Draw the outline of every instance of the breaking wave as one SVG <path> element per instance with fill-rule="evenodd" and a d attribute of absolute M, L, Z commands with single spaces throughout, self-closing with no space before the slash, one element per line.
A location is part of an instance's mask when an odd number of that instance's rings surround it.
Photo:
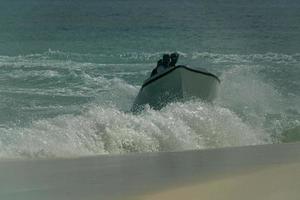
<path fill-rule="evenodd" d="M 68 53 L 50 50 L 42 54 L 38 54 L 14 57 L 0 56 L 0 110 L 0 158 L 67 157 L 100 154 L 116 154 L 132 152 L 180 151 L 185 150 L 251 145 L 281 142 L 281 133 L 300 125 L 299 119 L 300 113 L 299 94 L 291 88 L 296 88 L 300 85 L 296 75 L 299 71 L 300 54 L 288 55 L 271 53 L 244 55 L 201 53 L 196 52 L 188 53 L 180 52 L 182 63 L 187 63 L 193 66 L 198 65 L 208 66 L 210 71 L 219 75 L 222 81 L 219 96 L 213 104 L 206 103 L 199 101 L 191 101 L 183 103 L 171 103 L 161 110 L 157 111 L 148 108 L 138 116 L 128 112 L 143 80 L 147 77 L 153 65 L 162 52 L 148 53 L 127 53 L 115 55 L 99 55 Z M 287 81 L 285 76 L 290 77 Z"/>
<path fill-rule="evenodd" d="M 249 145 L 260 144 L 268 142 L 268 138 L 264 138 L 265 135 L 262 130 L 255 130 L 248 126 L 236 115 L 228 109 L 199 102 L 189 102 L 185 103 L 172 103 L 160 111 L 148 109 L 139 115 L 124 112 L 117 109 L 100 106 L 92 106 L 79 115 L 65 115 L 45 120 L 34 121 L 31 126 L 27 128 L 0 129 L 1 133 L 2 148 L 1 150 L 2 154 L 20 157 L 38 157 L 42 156 L 51 157 L 65 157 L 83 155 L 115 153 L 138 152 L 175 151 L 233 146 Z"/>

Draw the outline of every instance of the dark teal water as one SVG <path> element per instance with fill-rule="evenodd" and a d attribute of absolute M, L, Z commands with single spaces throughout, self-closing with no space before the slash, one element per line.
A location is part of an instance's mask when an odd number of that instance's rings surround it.
<path fill-rule="evenodd" d="M 24 157 L 62 157 L 107 153 L 141 152 L 148 151 L 169 151 L 282 142 L 282 133 L 292 130 L 299 130 L 300 122 L 300 80 L 300 4 L 297 0 L 239 1 L 203 1 L 189 0 L 185 1 L 103 0 L 74 1 L 60 0 L 30 0 L 26 1 L 10 0 L 2 0 L 0 8 L 0 156 L 5 158 Z M 171 104 L 161 111 L 147 110 L 140 115 L 133 115 L 128 112 L 143 80 L 147 78 L 152 68 L 163 53 L 175 51 L 180 53 L 180 63 L 203 68 L 218 75 L 222 81 L 219 95 L 213 105 L 197 101 Z"/>

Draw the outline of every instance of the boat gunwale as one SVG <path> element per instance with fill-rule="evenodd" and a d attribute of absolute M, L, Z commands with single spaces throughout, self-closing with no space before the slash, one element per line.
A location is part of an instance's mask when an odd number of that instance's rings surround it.
<path fill-rule="evenodd" d="M 175 67 L 173 67 L 167 71 L 157 76 L 155 76 L 151 77 L 144 82 L 141 88 L 142 89 L 151 83 L 161 78 L 175 70 L 181 68 L 183 68 L 190 71 L 198 73 L 205 75 L 210 76 L 216 79 L 219 83 L 221 82 L 219 78 L 215 75 L 211 73 L 203 71 L 197 69 L 193 69 L 188 67 L 184 65 L 179 65 Z"/>

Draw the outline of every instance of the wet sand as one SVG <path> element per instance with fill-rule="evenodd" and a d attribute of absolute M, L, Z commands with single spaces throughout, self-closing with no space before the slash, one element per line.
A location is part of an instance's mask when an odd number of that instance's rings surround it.
<path fill-rule="evenodd" d="M 150 153 L 119 155 L 112 155 L 65 159 L 53 159 L 13 161 L 0 161 L 0 199 L 11 200 L 36 200 L 47 199 L 55 200 L 60 199 L 65 200 L 124 199 L 200 199 L 249 199 L 295 199 L 300 196 L 300 175 L 299 170 L 300 166 L 300 143 L 292 144 L 266 145 L 193 151 L 162 153 Z"/>
<path fill-rule="evenodd" d="M 270 166 L 264 169 L 252 171 L 246 171 L 237 175 L 237 173 L 229 177 L 212 180 L 202 183 L 194 184 L 178 187 L 171 188 L 166 190 L 134 198 L 141 200 L 155 200 L 159 199 L 170 200 L 180 200 L 184 199 L 193 200 L 203 199 L 212 200 L 252 200 L 256 199 L 267 200 L 299 200 L 300 196 L 300 163 L 296 164 L 284 164 L 277 166 Z"/>

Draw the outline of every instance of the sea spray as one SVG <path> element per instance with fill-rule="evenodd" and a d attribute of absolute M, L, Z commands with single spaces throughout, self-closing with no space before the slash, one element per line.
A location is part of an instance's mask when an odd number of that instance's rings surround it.
<path fill-rule="evenodd" d="M 185 63 L 193 67 L 202 67 L 218 75 L 222 79 L 218 97 L 212 105 L 199 101 L 191 101 L 183 103 L 171 103 L 161 110 L 156 111 L 149 108 L 137 116 L 129 112 L 143 80 L 147 78 L 161 52 L 133 52 L 118 54 L 81 54 L 50 50 L 44 53 L 21 56 L 0 56 L 0 158 L 70 157 L 75 156 L 102 154 L 115 154 L 131 152 L 177 151 L 195 149 L 215 148 L 229 146 L 239 146 L 281 142 L 281 133 L 299 126 L 299 95 L 295 89 L 299 84 L 297 77 L 299 61 L 299 54 L 288 55 L 272 53 L 243 55 L 235 54 L 217 54 L 205 52 L 181 52 L 180 62 Z"/>
<path fill-rule="evenodd" d="M 115 108 L 104 108 L 100 106 L 93 106 L 79 115 L 64 115 L 50 119 L 35 121 L 29 127 L 9 129 L 1 129 L 1 142 L 5 148 L 3 149 L 8 155 L 18 157 L 66 157 L 84 155 L 115 153 L 138 152 L 175 151 L 233 146 L 238 146 L 260 144 L 268 142 L 268 138 L 266 133 L 258 132 L 245 124 L 240 118 L 228 109 L 197 101 L 192 101 L 185 103 L 173 103 L 164 108 L 160 111 L 149 109 L 138 115 L 121 111 Z"/>

